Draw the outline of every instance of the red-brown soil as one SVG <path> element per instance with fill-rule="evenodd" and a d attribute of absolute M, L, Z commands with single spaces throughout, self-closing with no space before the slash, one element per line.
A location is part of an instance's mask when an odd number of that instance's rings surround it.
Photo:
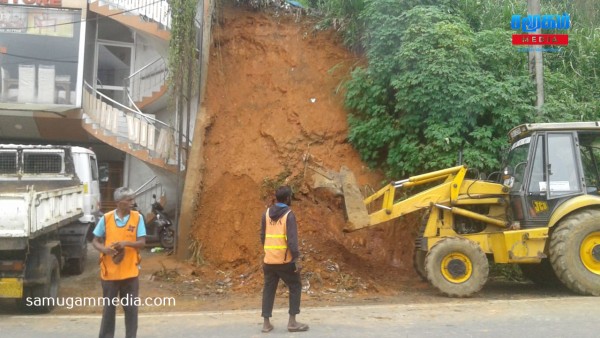
<path fill-rule="evenodd" d="M 205 277 L 227 274 L 228 290 L 241 293 L 255 293 L 260 291 L 262 280 L 260 265 L 262 252 L 259 236 L 261 214 L 272 201 L 272 192 L 277 182 L 286 181 L 294 186 L 296 191 L 292 207 L 297 217 L 304 263 L 303 279 L 309 294 L 333 292 L 378 293 L 395 293 L 418 279 L 412 269 L 412 255 L 416 216 L 410 216 L 394 223 L 350 233 L 342 232 L 345 223 L 342 198 L 324 191 L 315 190 L 310 187 L 310 177 L 313 173 L 302 159 L 308 154 L 325 167 L 338 171 L 343 164 L 353 171 L 360 185 L 379 188 L 383 177 L 379 172 L 370 170 L 361 162 L 358 154 L 347 141 L 348 127 L 341 88 L 351 68 L 363 61 L 342 47 L 333 31 L 315 31 L 315 22 L 307 19 L 296 22 L 292 16 L 270 11 L 263 12 L 227 7 L 218 10 L 213 32 L 205 107 L 211 122 L 204 141 L 205 167 L 201 197 L 192 234 L 201 244 L 204 264 L 196 273 Z"/>
<path fill-rule="evenodd" d="M 273 187 L 285 180 L 296 189 L 292 206 L 299 223 L 300 249 L 304 256 L 302 307 L 334 304 L 363 304 L 367 302 L 404 302 L 416 299 L 434 301 L 444 298 L 432 297 L 432 289 L 417 277 L 412 268 L 412 255 L 418 215 L 409 215 L 395 222 L 344 234 L 345 219 L 342 198 L 322 189 L 311 189 L 312 172 L 303 160 L 309 153 L 312 161 L 337 172 L 343 164 L 351 169 L 362 187 L 378 188 L 384 179 L 381 173 L 367 168 L 347 140 L 348 126 L 341 88 L 351 69 L 364 61 L 346 50 L 338 41 L 335 32 L 314 30 L 315 22 L 305 17 L 298 23 L 292 15 L 270 11 L 251 11 L 241 8 L 222 8 L 217 11 L 218 21 L 214 24 L 205 108 L 211 122 L 204 139 L 205 165 L 199 203 L 192 235 L 201 244 L 202 264 L 178 261 L 167 252 L 151 253 L 150 246 L 143 250 L 140 278 L 140 297 L 176 297 L 175 307 L 145 307 L 140 311 L 186 311 L 240 309 L 259 309 L 263 277 L 261 268 L 262 250 L 259 236 L 261 215 L 272 202 Z M 90 247 L 86 271 L 80 276 L 64 276 L 59 295 L 63 297 L 97 297 L 101 295 L 96 251 Z M 101 307 L 62 308 L 54 309 L 55 314 L 100 313 Z M 275 307 L 287 307 L 286 288 L 281 284 Z M 8 303 L 0 300 L 0 313 L 16 311 L 15 307 L 3 307 Z"/>

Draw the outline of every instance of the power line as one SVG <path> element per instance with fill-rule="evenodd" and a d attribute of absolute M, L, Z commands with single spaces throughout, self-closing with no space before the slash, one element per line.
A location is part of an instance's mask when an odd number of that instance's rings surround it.
<path fill-rule="evenodd" d="M 145 7 L 153 5 L 157 3 L 162 2 L 162 0 L 157 0 L 157 1 L 135 8 L 130 9 L 104 16 L 94 18 L 63 23 L 47 25 L 30 26 L 20 27 L 12 27 L 8 29 L 21 30 L 26 30 L 32 28 L 45 28 L 56 27 L 66 25 L 70 25 L 85 22 L 90 22 L 95 21 L 122 14 L 138 10 Z"/>
<path fill-rule="evenodd" d="M 67 60 L 55 59 L 41 58 L 30 56 L 21 55 L 9 53 L 2 53 L 0 54 L 19 58 L 32 60 L 41 61 L 49 61 L 63 63 L 76 63 L 79 61 L 77 60 Z M 3 65 L 12 64 L 17 64 L 15 63 L 3 63 Z"/>
<path fill-rule="evenodd" d="M 10 53 L 4 53 L 0 52 L 0 55 L 5 55 L 18 58 L 34 60 L 41 61 L 53 61 L 63 63 L 75 63 L 79 62 L 76 60 L 69 60 L 67 59 L 74 58 L 78 58 L 78 55 L 72 55 L 67 57 L 63 57 L 56 59 L 39 58 L 31 56 L 26 55 L 22 55 Z M 18 64 L 21 62 L 5 62 L 1 64 L 3 65 L 7 65 Z M 88 42 L 85 46 L 89 46 L 93 44 Z"/>

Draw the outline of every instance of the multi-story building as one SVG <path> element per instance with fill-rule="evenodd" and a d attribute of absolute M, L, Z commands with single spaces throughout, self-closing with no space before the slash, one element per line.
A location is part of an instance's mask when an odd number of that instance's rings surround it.
<path fill-rule="evenodd" d="M 167 210 L 175 209 L 178 171 L 185 165 L 185 158 L 178 167 L 178 154 L 188 142 L 184 141 L 180 147 L 176 124 L 179 119 L 169 102 L 167 57 L 170 34 L 170 15 L 168 2 L 164 0 L 73 0 L 0 0 L 0 138 L 2 143 L 42 143 L 82 145 L 93 148 L 98 157 L 101 178 L 102 210 L 111 209 L 112 193 L 116 187 L 123 185 L 139 190 L 138 204 L 142 207 L 151 205 L 147 195 L 167 193 Z M 196 108 L 194 104 L 189 120 L 194 122 Z M 184 134 L 180 139 L 187 140 Z"/>

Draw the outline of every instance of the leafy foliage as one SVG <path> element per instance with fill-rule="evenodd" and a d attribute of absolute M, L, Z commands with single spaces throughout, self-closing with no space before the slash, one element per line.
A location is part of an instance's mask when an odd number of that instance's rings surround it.
<path fill-rule="evenodd" d="M 174 94 L 177 95 L 186 91 L 188 83 L 193 87 L 196 83 L 198 67 L 196 60 L 196 31 L 194 21 L 196 14 L 196 6 L 197 2 L 192 0 L 173 0 L 169 2 L 171 10 L 171 38 L 169 42 L 169 82 Z"/>
<path fill-rule="evenodd" d="M 363 11 L 353 14 L 354 20 L 365 27 L 357 39 L 368 57 L 368 67 L 355 69 L 346 85 L 346 103 L 351 112 L 349 139 L 369 165 L 384 168 L 391 177 L 405 176 L 455 165 L 458 151 L 464 149 L 463 159 L 470 167 L 490 171 L 498 170 L 502 152 L 507 145 L 506 132 L 519 123 L 555 121 L 596 120 L 600 115 L 600 82 L 597 77 L 600 61 L 600 34 L 588 25 L 597 18 L 586 16 L 586 24 L 577 21 L 569 32 L 571 43 L 559 53 L 544 53 L 546 102 L 541 115 L 534 111 L 535 91 L 528 70 L 528 54 L 519 52 L 511 43 L 510 18 L 512 14 L 526 13 L 525 3 L 516 1 L 484 0 L 447 1 L 443 0 L 365 0 Z M 542 11 L 559 14 L 565 11 L 564 3 L 549 0 Z M 574 5 L 570 9 L 573 21 L 584 12 Z M 597 6 L 592 2 L 578 0 L 586 6 Z"/>
<path fill-rule="evenodd" d="M 364 10 L 365 4 L 365 0 L 312 0 L 311 5 L 326 13 L 324 20 L 319 25 L 323 27 L 332 27 L 340 32 L 343 38 L 345 44 L 353 50 L 358 51 L 362 51 L 362 47 L 361 38 L 365 31 L 364 22 L 359 19 L 359 14 Z"/>
<path fill-rule="evenodd" d="M 495 40 L 510 39 L 509 33 L 501 30 L 475 32 L 463 18 L 437 6 L 416 6 L 406 11 L 394 10 L 395 0 L 372 1 L 363 13 L 370 23 L 366 43 L 369 68 L 356 70 L 347 85 L 346 102 L 352 113 L 349 120 L 351 128 L 349 139 L 361 153 L 364 159 L 371 165 L 382 164 L 391 176 L 403 176 L 426 170 L 437 169 L 454 165 L 459 148 L 464 150 L 464 160 L 473 167 L 487 169 L 499 167 L 498 153 L 503 147 L 506 132 L 517 122 L 524 121 L 531 108 L 531 87 L 525 67 L 514 66 L 523 63 L 525 56 L 514 54 L 504 48 L 489 47 Z"/>

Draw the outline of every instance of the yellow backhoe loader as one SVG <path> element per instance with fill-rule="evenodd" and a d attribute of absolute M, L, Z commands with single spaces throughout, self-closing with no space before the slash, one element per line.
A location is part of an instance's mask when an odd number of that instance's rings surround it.
<path fill-rule="evenodd" d="M 345 168 L 336 173 L 311 165 L 314 170 L 314 187 L 328 188 L 344 195 L 347 217 L 346 231 L 354 231 L 389 221 L 415 211 L 426 210 L 423 224 L 414 226 L 420 228 L 414 258 L 414 264 L 418 273 L 442 293 L 452 297 L 468 297 L 479 291 L 487 281 L 489 269 L 488 262 L 519 264 L 525 276 L 540 284 L 562 283 L 575 292 L 586 295 L 600 296 L 600 122 L 525 124 L 513 128 L 509 134 L 510 146 L 505 167 L 495 181 L 472 178 L 467 166 L 457 166 L 393 182 L 364 199 L 351 171 Z M 426 184 L 427 189 L 412 195 L 401 190 Z"/>

